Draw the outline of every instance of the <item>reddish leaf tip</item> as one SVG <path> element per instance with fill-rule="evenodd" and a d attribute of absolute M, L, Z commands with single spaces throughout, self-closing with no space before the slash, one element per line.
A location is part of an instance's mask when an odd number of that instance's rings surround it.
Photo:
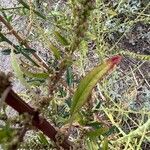
<path fill-rule="evenodd" d="M 122 59 L 122 56 L 118 55 L 113 56 L 112 58 L 108 59 L 109 61 L 115 65 L 119 64 Z"/>

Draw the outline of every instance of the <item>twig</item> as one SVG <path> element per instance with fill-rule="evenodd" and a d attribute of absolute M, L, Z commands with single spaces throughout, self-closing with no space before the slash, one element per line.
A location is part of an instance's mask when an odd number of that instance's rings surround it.
<path fill-rule="evenodd" d="M 145 78 L 141 70 L 138 68 L 138 70 L 141 75 L 145 81 L 149 88 L 150 88 L 150 84 L 148 82 Z"/>
<path fill-rule="evenodd" d="M 26 48 L 31 49 L 29 45 L 28 45 L 26 41 L 24 41 L 24 40 L 13 28 L 9 22 L 7 22 L 0 14 L 0 22 L 2 22 L 11 32 L 18 40 L 20 44 L 23 44 Z M 39 61 L 41 65 L 49 71 L 49 68 L 47 64 L 35 53 L 33 53 L 33 56 Z"/>
<path fill-rule="evenodd" d="M 23 7 L 12 7 L 8 8 L 0 8 L 0 11 L 11 10 L 25 8 Z"/>
<path fill-rule="evenodd" d="M 139 85 L 136 78 L 132 68 L 133 67 L 129 66 L 131 70 L 131 72 L 133 76 L 133 78 L 137 87 L 139 86 Z"/>
<path fill-rule="evenodd" d="M 22 4 L 26 9 L 30 10 L 30 6 L 22 0 L 18 0 L 18 2 Z M 46 20 L 46 17 L 38 11 L 37 12 L 34 8 L 33 11 L 33 12 L 40 17 L 45 20 Z"/>
<path fill-rule="evenodd" d="M 56 131 L 56 129 L 43 117 L 41 117 L 39 111 L 37 111 L 33 108 L 31 107 L 25 102 L 12 90 L 11 89 L 5 99 L 5 102 L 10 106 L 16 110 L 19 114 L 22 114 L 27 113 L 30 117 L 31 115 L 32 120 L 31 122 L 33 126 L 34 126 L 40 130 L 46 135 L 53 141 L 56 143 L 58 142 L 57 136 L 56 135 L 61 133 L 57 133 L 60 131 Z M 0 72 L 0 86 L 0 94 L 2 94 L 5 89 L 9 86 L 10 86 L 10 84 L 6 75 L 2 72 Z M 60 142 L 60 146 L 64 148 L 65 150 L 69 150 L 70 147 L 71 149 L 71 145 L 69 141 L 65 138 L 61 144 Z M 2 84 L 4 85 L 1 85 Z"/>

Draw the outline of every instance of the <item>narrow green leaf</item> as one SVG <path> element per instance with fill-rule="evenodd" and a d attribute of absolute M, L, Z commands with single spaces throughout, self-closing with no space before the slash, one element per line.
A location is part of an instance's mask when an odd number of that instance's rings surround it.
<path fill-rule="evenodd" d="M 32 54 L 36 52 L 36 50 L 29 48 L 31 49 L 27 48 L 23 48 L 22 51 L 29 54 Z"/>
<path fill-rule="evenodd" d="M 5 50 L 1 50 L 1 53 L 4 55 L 10 55 L 11 51 L 11 49 L 3 49 Z M 19 54 L 19 51 L 18 53 L 15 49 L 14 52 L 15 54 Z"/>
<path fill-rule="evenodd" d="M 99 147 L 96 141 L 94 140 L 90 140 L 92 139 L 86 141 L 87 150 L 99 150 Z"/>
<path fill-rule="evenodd" d="M 95 122 L 91 122 L 87 123 L 87 126 L 89 126 L 95 129 L 98 129 L 102 127 L 102 123 L 97 121 L 93 121 Z"/>
<path fill-rule="evenodd" d="M 60 57 L 60 53 L 58 49 L 51 43 L 52 44 L 48 44 L 50 49 L 51 49 L 54 54 L 54 55 L 58 60 Z"/>
<path fill-rule="evenodd" d="M 86 133 L 86 137 L 87 136 L 90 138 L 94 138 L 104 134 L 108 131 L 108 128 L 100 128 L 93 131 L 88 131 L 90 132 Z"/>
<path fill-rule="evenodd" d="M 93 88 L 98 81 L 112 69 L 116 65 L 120 62 L 121 58 L 121 56 L 117 56 L 119 55 L 115 56 L 107 60 L 106 60 L 101 64 L 90 71 L 81 81 L 73 97 L 72 105 L 71 107 L 70 114 L 73 119 L 74 116 L 79 110 L 86 102 Z"/>
<path fill-rule="evenodd" d="M 26 9 L 30 10 L 30 6 L 25 2 L 22 0 L 18 0 L 18 2 L 22 4 Z M 45 20 L 46 20 L 46 17 L 38 11 L 37 12 L 34 8 L 33 11 L 33 12 L 40 17 Z"/>
<path fill-rule="evenodd" d="M 45 136 L 43 135 L 44 134 L 40 132 L 38 138 L 41 143 L 41 144 L 45 145 L 49 145 L 49 143 Z"/>
<path fill-rule="evenodd" d="M 26 82 L 33 86 L 42 86 L 40 85 L 46 81 L 43 79 L 30 79 Z"/>
<path fill-rule="evenodd" d="M 73 78 L 72 69 L 73 68 L 69 67 L 67 69 L 66 75 L 66 79 L 68 86 L 71 86 L 73 82 Z"/>
<path fill-rule="evenodd" d="M 39 67 L 39 65 L 27 54 L 21 51 L 22 56 L 23 55 L 36 66 Z"/>
<path fill-rule="evenodd" d="M 113 127 L 109 128 L 108 132 L 105 133 L 104 136 L 107 137 L 112 134 L 117 130 L 116 126 L 111 126 Z"/>
<path fill-rule="evenodd" d="M 3 49 L 5 50 L 1 50 L 1 53 L 4 55 L 10 55 L 11 51 L 11 49 Z"/>
<path fill-rule="evenodd" d="M 25 69 L 22 67 L 21 70 L 27 77 L 36 78 L 42 79 L 46 79 L 50 76 L 49 75 L 48 73 L 34 73 Z"/>
<path fill-rule="evenodd" d="M 104 139 L 102 146 L 102 150 L 108 150 L 108 139 Z"/>
<path fill-rule="evenodd" d="M 29 88 L 30 88 L 26 81 L 25 80 L 23 76 L 23 72 L 21 71 L 20 66 L 18 62 L 19 62 L 13 50 L 11 52 L 11 61 L 12 67 L 16 76 L 22 84 Z"/>
<path fill-rule="evenodd" d="M 68 41 L 62 36 L 59 32 L 55 31 L 54 34 L 57 39 L 61 44 L 65 46 L 69 45 Z"/>
<path fill-rule="evenodd" d="M 81 53 L 83 56 L 83 57 L 87 57 L 86 56 L 88 52 L 88 45 L 87 41 L 83 41 L 85 40 L 81 41 L 80 45 L 80 49 Z"/>

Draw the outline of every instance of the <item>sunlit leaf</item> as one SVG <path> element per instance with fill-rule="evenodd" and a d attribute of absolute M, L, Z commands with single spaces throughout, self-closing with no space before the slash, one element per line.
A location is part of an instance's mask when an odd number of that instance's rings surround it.
<path fill-rule="evenodd" d="M 88 45 L 87 41 L 83 41 L 85 40 L 81 41 L 80 46 L 80 51 L 83 56 L 86 57 L 86 56 L 88 52 Z"/>
<path fill-rule="evenodd" d="M 96 141 L 89 139 L 91 140 L 87 140 L 87 144 L 86 142 L 87 148 L 89 150 L 98 150 L 99 148 L 99 147 Z"/>
<path fill-rule="evenodd" d="M 34 73 L 30 71 L 29 71 L 22 67 L 21 70 L 24 74 L 25 75 L 28 77 L 35 78 L 43 79 L 47 79 L 49 76 L 49 74 L 47 73 Z"/>
<path fill-rule="evenodd" d="M 98 81 L 112 69 L 113 69 L 115 65 L 116 65 L 120 62 L 121 58 L 122 57 L 118 55 L 116 56 L 115 56 L 107 60 L 106 60 L 101 64 L 90 71 L 81 81 L 73 97 L 72 105 L 71 107 L 70 114 L 72 118 L 86 102 L 93 88 Z"/>
<path fill-rule="evenodd" d="M 113 17 L 117 15 L 116 11 L 111 9 L 110 9 L 106 12 L 112 17 Z"/>
<path fill-rule="evenodd" d="M 23 74 L 23 73 L 20 68 L 20 66 L 18 62 L 19 62 L 13 50 L 11 52 L 11 61 L 12 67 L 16 76 L 22 84 L 29 88 L 29 86 L 25 80 Z"/>

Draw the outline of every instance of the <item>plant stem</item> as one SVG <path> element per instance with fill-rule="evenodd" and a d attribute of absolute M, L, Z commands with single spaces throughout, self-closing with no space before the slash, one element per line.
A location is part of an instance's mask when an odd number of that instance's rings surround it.
<path fill-rule="evenodd" d="M 23 7 L 12 7 L 8 8 L 0 8 L 0 11 L 11 10 L 25 8 Z"/>
<path fill-rule="evenodd" d="M 150 125 L 150 119 L 148 119 L 146 123 L 141 126 L 140 126 L 135 130 L 130 132 L 129 134 L 125 135 L 117 140 L 118 141 L 114 141 L 114 143 L 118 143 L 119 142 L 124 141 L 129 138 L 133 138 L 137 136 L 142 135 L 144 132 L 145 131 L 149 129 Z"/>
<path fill-rule="evenodd" d="M 30 10 L 30 6 L 22 0 L 18 0 L 18 2 L 22 4 L 24 7 L 25 8 L 29 10 Z M 33 11 L 33 12 L 40 17 L 45 20 L 46 20 L 46 17 L 38 11 L 37 12 L 34 8 Z"/>
<path fill-rule="evenodd" d="M 28 42 L 24 40 L 13 28 L 9 22 L 7 22 L 0 14 L 0 22 L 2 22 L 11 32 L 17 39 L 19 43 L 24 45 L 26 48 L 31 49 L 31 47 L 26 43 Z M 35 53 L 33 53 L 33 56 L 38 60 L 41 65 L 49 71 L 50 70 L 48 65 L 43 61 L 45 60 L 43 60 Z"/>
<path fill-rule="evenodd" d="M 58 142 L 58 139 L 56 137 L 57 134 L 62 134 L 57 132 L 60 132 L 56 130 L 45 118 L 41 116 L 39 111 L 36 110 L 30 106 L 25 102 L 12 90 L 10 90 L 7 95 L 5 99 L 5 102 L 14 109 L 20 114 L 28 113 L 27 114 L 32 117 L 31 124 L 34 126 L 38 129 L 40 130 L 52 140 L 52 141 L 57 142 Z M 11 82 L 10 84 L 9 79 L 3 72 L 0 71 L 0 83 L 1 87 L 0 92 L 0 96 L 5 91 L 7 87 L 11 86 Z M 66 150 L 69 150 L 72 146 L 70 141 L 67 141 L 69 140 L 65 138 L 63 142 L 58 144 Z"/>

